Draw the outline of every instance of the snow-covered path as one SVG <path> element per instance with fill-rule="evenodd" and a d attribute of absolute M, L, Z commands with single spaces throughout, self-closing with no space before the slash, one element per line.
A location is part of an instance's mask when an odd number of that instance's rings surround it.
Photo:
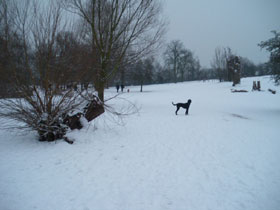
<path fill-rule="evenodd" d="M 105 115 L 101 117 L 88 128 L 69 134 L 76 139 L 75 145 L 69 145 L 64 142 L 50 143 L 37 142 L 33 133 L 24 136 L 0 130 L 0 210 L 28 210 L 32 209 L 47 210 L 187 210 L 276 210 L 280 209 L 280 139 L 279 135 L 280 107 L 280 87 L 274 87 L 267 77 L 242 79 L 242 83 L 237 89 L 251 89 L 252 80 L 262 79 L 262 89 L 267 90 L 267 88 L 277 89 L 278 93 L 274 95 L 268 92 L 230 93 L 231 83 L 203 82 L 191 82 L 172 84 L 146 86 L 143 93 L 138 92 L 139 87 L 130 87 L 130 92 L 121 95 L 141 106 L 140 113 L 126 118 L 124 126 L 118 126 L 110 121 L 109 116 Z M 175 108 L 170 102 L 183 102 L 190 98 L 192 103 L 187 117 L 182 109 L 175 115 Z M 111 95 L 115 90 L 110 88 L 106 94 Z"/>

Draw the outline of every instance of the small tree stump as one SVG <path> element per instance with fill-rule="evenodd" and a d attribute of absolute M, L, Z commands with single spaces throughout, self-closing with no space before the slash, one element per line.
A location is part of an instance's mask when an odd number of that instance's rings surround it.
<path fill-rule="evenodd" d="M 257 81 L 257 90 L 260 91 L 261 91 L 261 85 L 260 81 Z"/>
<path fill-rule="evenodd" d="M 82 115 L 82 113 L 78 113 L 76 114 L 71 116 L 67 115 L 66 116 L 63 121 L 63 123 L 64 123 L 72 130 L 77 129 L 81 129 L 83 127 L 80 121 L 80 119 Z"/>
<path fill-rule="evenodd" d="M 260 81 L 255 82 L 257 81 L 253 81 L 253 84 L 252 91 L 261 91 L 261 85 Z"/>
<path fill-rule="evenodd" d="M 85 113 L 84 115 L 87 120 L 90 121 L 94 119 L 99 116 L 105 112 L 103 104 L 97 97 L 93 97 L 95 98 L 89 103 L 88 103 L 84 109 L 84 113 Z"/>
<path fill-rule="evenodd" d="M 253 91 L 257 90 L 257 86 L 256 81 L 253 81 L 252 91 Z"/>

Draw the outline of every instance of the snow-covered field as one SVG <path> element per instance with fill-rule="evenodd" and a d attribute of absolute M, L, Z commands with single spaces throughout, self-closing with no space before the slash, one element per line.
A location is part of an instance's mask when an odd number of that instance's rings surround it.
<path fill-rule="evenodd" d="M 70 145 L 63 141 L 52 143 L 37 142 L 35 133 L 21 134 L 0 129 L 0 210 L 166 210 L 280 210 L 280 87 L 275 87 L 268 77 L 242 79 L 242 84 L 235 89 L 248 89 L 249 93 L 231 93 L 231 83 L 220 83 L 216 81 L 196 82 L 145 86 L 143 94 L 139 92 L 139 87 L 129 87 L 130 92 L 120 95 L 141 107 L 138 114 L 127 116 L 124 120 L 124 125 L 116 124 L 107 113 L 87 127 L 79 131 L 74 131 L 68 135 L 76 140 L 74 144 Z M 186 102 L 190 97 L 193 100 L 187 117 L 182 109 L 175 115 L 175 108 L 170 102 Z M 261 80 L 263 92 L 251 92 L 252 80 Z M 108 97 L 115 93 L 115 88 L 107 90 Z M 266 90 L 269 88 L 277 90 L 276 96 Z M 111 104 L 119 102 L 110 101 Z"/>

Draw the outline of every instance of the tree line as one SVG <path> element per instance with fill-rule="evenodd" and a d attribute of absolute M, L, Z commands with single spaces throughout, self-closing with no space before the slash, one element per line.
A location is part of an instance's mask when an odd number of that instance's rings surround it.
<path fill-rule="evenodd" d="M 178 40 L 174 40 L 166 44 L 161 58 L 150 57 L 139 60 L 133 64 L 127 66 L 120 75 L 115 80 L 120 83 L 125 83 L 128 85 L 140 85 L 140 91 L 143 89 L 142 86 L 148 84 L 176 83 L 186 81 L 202 80 L 217 79 L 221 82 L 228 81 L 232 81 L 228 66 L 228 62 L 232 57 L 236 56 L 240 59 L 241 77 L 259 76 L 273 74 L 267 63 L 263 63 L 257 65 L 246 57 L 239 56 L 233 53 L 230 47 L 218 47 L 215 49 L 210 68 L 201 67 L 199 59 L 191 50 L 185 47 L 182 41 Z"/>

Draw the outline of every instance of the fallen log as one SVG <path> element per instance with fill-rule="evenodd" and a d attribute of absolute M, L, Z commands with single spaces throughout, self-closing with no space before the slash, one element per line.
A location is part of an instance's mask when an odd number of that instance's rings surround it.
<path fill-rule="evenodd" d="M 268 89 L 268 92 L 269 90 L 272 94 L 276 94 L 276 91 L 271 89 Z"/>
<path fill-rule="evenodd" d="M 65 142 L 70 143 L 68 144 L 73 144 L 74 142 L 75 141 L 71 140 L 68 138 L 64 136 L 63 138 Z"/>
<path fill-rule="evenodd" d="M 231 89 L 232 94 L 233 93 L 238 92 L 249 92 L 246 90 L 241 90 Z"/>

